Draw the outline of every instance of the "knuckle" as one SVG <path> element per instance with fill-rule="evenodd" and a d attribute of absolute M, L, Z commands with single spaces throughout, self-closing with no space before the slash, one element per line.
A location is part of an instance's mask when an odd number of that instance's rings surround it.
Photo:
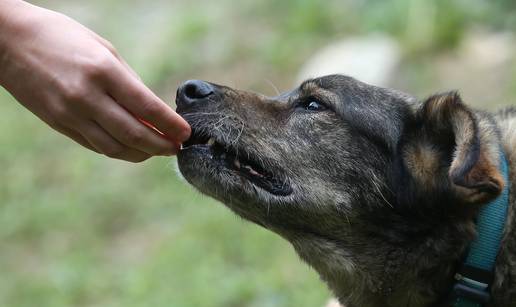
<path fill-rule="evenodd" d="M 86 87 L 78 82 L 76 83 L 72 83 L 68 84 L 63 87 L 62 92 L 63 98 L 67 101 L 79 101 L 85 99 L 88 93 L 87 92 Z"/>
<path fill-rule="evenodd" d="M 133 146 L 138 146 L 143 144 L 145 140 L 145 136 L 143 132 L 139 129 L 129 129 L 125 135 L 126 142 Z"/>
<path fill-rule="evenodd" d="M 60 124 L 52 118 L 46 118 L 44 121 L 48 126 L 55 130 L 59 131 L 60 128 Z"/>
<path fill-rule="evenodd" d="M 112 43 L 106 39 L 102 37 L 98 36 L 98 39 L 103 46 L 109 51 L 114 54 L 118 53 L 117 52 L 116 49 Z"/>
<path fill-rule="evenodd" d="M 49 121 L 54 124 L 61 124 L 67 122 L 69 117 L 70 117 L 69 113 L 65 106 L 62 104 L 56 104 L 51 107 L 50 112 L 51 113 Z"/>
<path fill-rule="evenodd" d="M 158 103 L 154 101 L 144 101 L 141 106 L 142 110 L 142 114 L 143 114 L 145 118 L 154 118 L 159 116 L 163 114 L 163 110 L 161 105 Z"/>
<path fill-rule="evenodd" d="M 86 64 L 83 68 L 83 70 L 86 76 L 94 79 L 104 74 L 105 66 L 104 62 L 100 60 Z"/>
<path fill-rule="evenodd" d="M 65 125 L 66 126 L 74 126 L 75 119 L 74 118 L 71 114 L 65 111 L 61 111 L 63 112 L 60 115 L 60 120 L 61 124 Z"/>
<path fill-rule="evenodd" d="M 113 59 L 107 54 L 102 54 L 93 58 L 93 59 L 86 61 L 82 64 L 82 69 L 86 77 L 90 78 L 95 79 L 102 76 L 107 73 L 113 62 Z"/>
<path fill-rule="evenodd" d="M 61 124 L 59 119 L 58 118 L 58 117 L 53 114 L 47 114 L 47 115 L 44 120 L 50 127 L 56 130 L 60 129 L 61 128 Z"/>
<path fill-rule="evenodd" d="M 108 51 L 115 55 L 118 55 L 118 51 L 116 49 L 110 42 L 105 40 L 104 43 L 104 45 Z"/>
<path fill-rule="evenodd" d="M 107 156 L 111 158 L 121 158 L 123 155 L 125 151 L 123 147 L 116 145 L 109 145 L 111 146 L 106 146 L 106 147 L 102 149 L 102 153 Z"/>

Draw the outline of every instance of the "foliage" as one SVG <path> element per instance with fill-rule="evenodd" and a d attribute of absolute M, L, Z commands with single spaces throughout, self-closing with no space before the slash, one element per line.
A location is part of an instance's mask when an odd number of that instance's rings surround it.
<path fill-rule="evenodd" d="M 232 306 L 236 307 L 321 306 L 330 295 L 315 273 L 300 261 L 286 242 L 258 227 L 241 221 L 219 204 L 198 194 L 175 175 L 173 159 L 155 158 L 138 166 L 110 160 L 88 152 L 53 132 L 2 91 L 0 98 L 0 169 L 0 241 L 2 245 L 0 256 L 0 305 L 16 307 L 105 306 Z M 44 6 L 62 11 L 81 21 L 112 41 L 148 83 L 168 100 L 181 79 L 205 77 L 221 81 L 231 79 L 241 87 L 265 90 L 267 85 L 262 79 L 269 78 L 281 87 L 290 85 L 300 64 L 315 50 L 334 39 L 374 32 L 387 32 L 399 40 L 405 53 L 416 60 L 429 53 L 454 48 L 470 26 L 479 24 L 498 29 L 511 29 L 515 24 L 514 1 L 506 0 L 492 6 L 489 0 L 447 1 L 401 0 L 387 1 L 373 0 L 323 1 L 292 0 L 216 1 L 143 1 L 99 0 L 86 2 L 55 0 L 39 2 Z M 416 68 L 408 67 L 414 77 L 426 74 Z"/>

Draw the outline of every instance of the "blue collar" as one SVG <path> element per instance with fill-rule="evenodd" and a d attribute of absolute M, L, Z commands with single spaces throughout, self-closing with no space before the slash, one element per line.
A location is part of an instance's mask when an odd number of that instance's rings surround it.
<path fill-rule="evenodd" d="M 482 207 L 478 216 L 476 225 L 477 237 L 470 246 L 469 251 L 465 260 L 455 276 L 457 281 L 454 286 L 452 293 L 452 303 L 454 307 L 480 307 L 486 304 L 490 301 L 490 295 L 489 288 L 493 280 L 495 263 L 502 239 L 506 219 L 509 200 L 509 173 L 507 160 L 502 150 L 500 151 L 500 170 L 505 180 L 505 186 L 500 196 L 491 202 Z"/>

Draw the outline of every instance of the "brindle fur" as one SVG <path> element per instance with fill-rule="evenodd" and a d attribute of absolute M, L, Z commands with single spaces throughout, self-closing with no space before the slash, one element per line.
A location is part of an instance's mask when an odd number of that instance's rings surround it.
<path fill-rule="evenodd" d="M 371 86 L 346 76 L 332 75 L 304 82 L 299 88 L 277 97 L 268 97 L 215 85 L 214 93 L 188 106 L 178 96 L 178 111 L 192 126 L 194 133 L 214 136 L 218 142 L 245 154 L 288 182 L 293 192 L 286 196 L 276 196 L 255 186 L 232 171 L 211 165 L 210 158 L 181 152 L 178 158 L 180 170 L 188 181 L 202 192 L 221 201 L 237 214 L 276 233 L 290 241 L 301 258 L 314 268 L 333 291 L 341 303 L 348 307 L 447 306 L 440 301 L 449 291 L 454 281 L 454 273 L 468 246 L 475 236 L 474 220 L 482 204 L 496 197 L 506 184 L 511 184 L 511 191 L 515 191 L 516 177 L 513 166 L 516 162 L 516 109 L 508 109 L 496 114 L 474 111 L 465 105 L 456 93 L 445 93 L 420 101 L 409 95 L 393 90 Z M 502 245 L 497 262 L 491 307 L 516 307 L 516 241 L 514 193 L 511 192 L 509 212 Z M 500 145 L 504 147 L 511 169 L 511 183 L 505 182 L 498 170 Z M 312 112 L 298 106 L 308 99 L 316 99 L 329 107 L 326 111 Z"/>

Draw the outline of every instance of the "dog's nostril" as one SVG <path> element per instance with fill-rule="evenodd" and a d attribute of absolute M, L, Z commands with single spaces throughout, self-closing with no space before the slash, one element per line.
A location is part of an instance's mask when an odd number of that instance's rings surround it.
<path fill-rule="evenodd" d="M 213 92 L 213 87 L 208 83 L 203 81 L 197 80 L 189 80 L 183 84 L 183 95 L 186 97 L 190 99 L 201 99 L 206 97 L 212 94 Z"/>
<path fill-rule="evenodd" d="M 184 92 L 187 97 L 194 98 L 197 96 L 197 87 L 195 85 L 191 84 L 187 84 L 184 89 Z"/>

